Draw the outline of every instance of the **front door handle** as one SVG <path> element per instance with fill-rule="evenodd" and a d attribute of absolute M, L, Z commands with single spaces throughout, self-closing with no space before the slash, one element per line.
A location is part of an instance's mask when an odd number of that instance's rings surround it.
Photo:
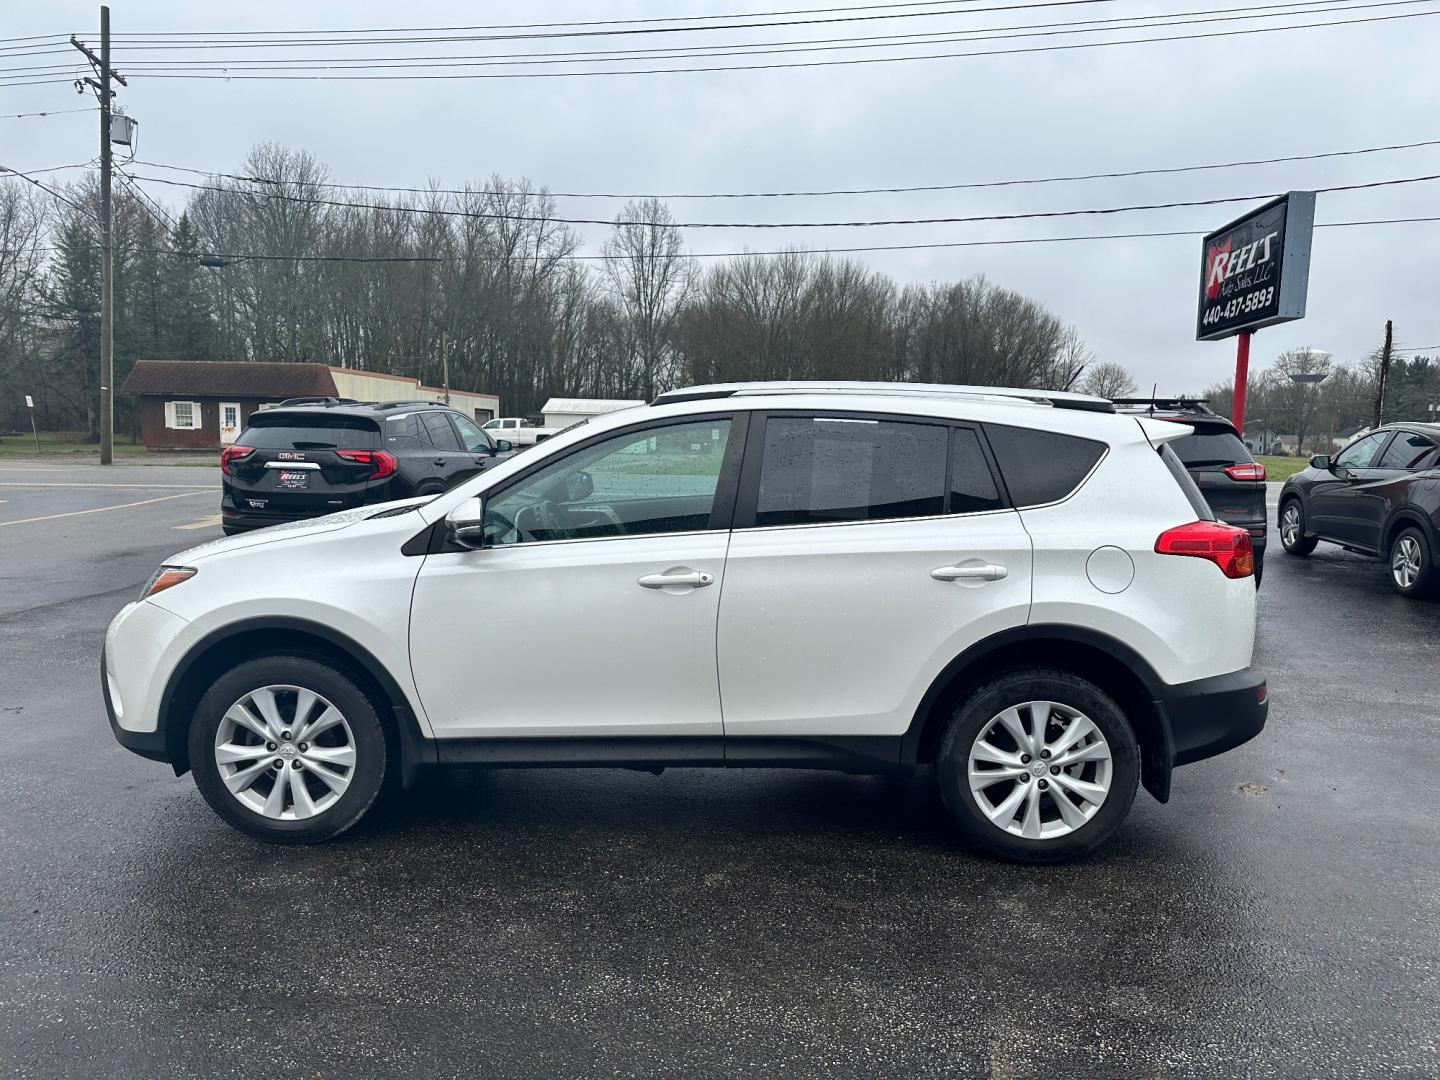
<path fill-rule="evenodd" d="M 648 589 L 689 589 L 707 587 L 715 581 L 713 574 L 701 571 L 678 570 L 670 572 L 646 575 L 638 578 L 638 584 Z"/>
<path fill-rule="evenodd" d="M 999 580 L 1008 576 L 1008 570 L 1005 566 L 994 564 L 980 564 L 960 566 L 944 566 L 932 570 L 929 576 L 938 581 L 974 580 L 987 581 Z"/>

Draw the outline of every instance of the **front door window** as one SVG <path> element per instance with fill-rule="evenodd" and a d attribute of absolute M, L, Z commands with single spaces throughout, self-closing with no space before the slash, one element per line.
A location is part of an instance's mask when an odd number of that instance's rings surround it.
<path fill-rule="evenodd" d="M 1335 462 L 1336 467 L 1351 470 L 1370 468 L 1389 432 L 1375 432 L 1352 444 L 1340 453 Z"/>
<path fill-rule="evenodd" d="M 486 543 L 494 546 L 551 541 L 662 534 L 707 529 L 731 428 L 729 418 L 716 418 L 624 433 L 572 453 L 526 478 L 485 504 Z"/>

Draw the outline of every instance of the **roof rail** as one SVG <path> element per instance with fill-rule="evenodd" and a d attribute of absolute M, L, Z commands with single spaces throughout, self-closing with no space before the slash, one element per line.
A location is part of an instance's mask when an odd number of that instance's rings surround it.
<path fill-rule="evenodd" d="M 1170 397 L 1142 398 L 1112 398 L 1114 404 L 1121 406 L 1146 406 L 1152 412 L 1157 409 L 1190 410 L 1212 414 L 1208 398 Z"/>
<path fill-rule="evenodd" d="M 302 405 L 318 405 L 329 406 L 359 404 L 359 400 L 332 396 L 302 396 L 287 398 L 278 403 L 277 407 L 286 407 Z"/>
<path fill-rule="evenodd" d="M 824 395 L 873 395 L 907 397 L 956 398 L 1024 403 L 1083 411 L 1114 413 L 1114 405 L 1109 399 L 1070 392 L 1021 388 L 891 382 L 813 381 L 777 382 L 719 384 L 681 388 L 658 395 L 651 404 L 661 404 L 742 396 L 757 396 L 791 394 Z"/>
<path fill-rule="evenodd" d="M 422 406 L 432 406 L 453 407 L 444 402 L 432 399 L 402 399 L 378 403 L 373 407 L 384 410 L 403 407 Z"/>

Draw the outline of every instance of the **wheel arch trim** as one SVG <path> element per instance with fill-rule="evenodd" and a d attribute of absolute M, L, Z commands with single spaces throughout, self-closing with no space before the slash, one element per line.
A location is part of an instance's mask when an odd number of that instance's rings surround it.
<path fill-rule="evenodd" d="M 945 705 L 972 680 L 1005 670 L 1003 666 L 988 669 L 984 662 L 1003 653 L 1025 653 L 1049 645 L 1108 657 L 1110 673 L 1120 668 L 1132 680 L 1130 700 L 1121 702 L 1141 744 L 1143 785 L 1161 802 L 1168 801 L 1175 743 L 1159 690 L 1165 685 L 1151 665 L 1135 649 L 1101 631 L 1067 624 L 1033 624 L 1004 630 L 970 646 L 952 660 L 937 675 L 921 698 L 901 743 L 901 767 L 910 770 L 922 762 L 938 740 L 938 732 L 943 729 Z M 1033 661 L 1042 665 L 1048 662 L 1038 654 Z M 1149 715 L 1130 715 L 1136 708 Z M 1075 673 L 1085 678 L 1083 670 Z"/>
<path fill-rule="evenodd" d="M 323 660 L 340 654 L 363 680 L 371 681 L 385 698 L 386 710 L 399 744 L 402 780 L 408 787 L 420 766 L 435 762 L 434 744 L 425 738 L 411 702 L 394 677 L 372 653 L 349 636 L 323 624 L 291 616 L 264 616 L 242 619 L 212 631 L 191 646 L 171 672 L 161 697 L 157 717 L 157 728 L 168 750 L 168 757 L 178 776 L 189 768 L 185 749 L 188 725 L 175 723 L 174 712 L 186 695 L 181 693 L 191 676 L 201 674 L 201 663 L 227 642 L 243 636 L 266 632 L 304 636 L 320 641 L 326 647 L 319 658 Z"/>

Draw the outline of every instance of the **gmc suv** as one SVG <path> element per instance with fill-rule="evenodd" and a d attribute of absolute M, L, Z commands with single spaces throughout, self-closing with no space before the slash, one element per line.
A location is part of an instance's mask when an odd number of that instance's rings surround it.
<path fill-rule="evenodd" d="M 954 823 L 978 846 L 1007 858 L 1041 863 L 1076 856 L 1098 846 L 1125 818 L 1139 784 L 1165 802 L 1173 768 L 1223 752 L 1257 735 L 1267 718 L 1267 683 L 1251 666 L 1256 610 L 1250 533 L 1218 522 L 1168 444 L 1189 432 L 1180 424 L 1117 414 L 1105 399 L 1034 391 L 888 384 L 728 384 L 671 391 L 649 406 L 590 420 L 431 499 L 366 507 L 205 545 L 171 558 L 108 628 L 101 679 L 114 737 L 134 751 L 189 771 L 219 816 L 254 837 L 286 843 L 322 841 L 356 824 L 388 779 L 412 786 L 433 766 L 787 767 L 898 774 L 929 764 Z"/>
<path fill-rule="evenodd" d="M 374 404 L 335 398 L 289 399 L 276 408 L 255 412 L 234 444 L 222 450 L 222 528 L 227 535 L 291 520 L 314 517 L 353 507 L 437 494 L 466 480 L 513 453 L 510 443 L 492 439 L 476 422 L 462 412 L 433 401 L 396 401 Z"/>

